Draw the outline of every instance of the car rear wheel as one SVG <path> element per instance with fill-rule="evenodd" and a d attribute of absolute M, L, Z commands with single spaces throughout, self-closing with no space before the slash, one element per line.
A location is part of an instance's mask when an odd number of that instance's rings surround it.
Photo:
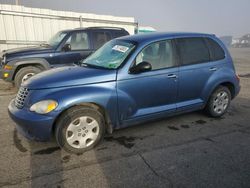
<path fill-rule="evenodd" d="M 15 83 L 15 85 L 18 89 L 21 85 L 21 83 L 27 80 L 31 77 L 41 72 L 41 69 L 38 68 L 33 66 L 29 66 L 27 67 L 21 68 L 16 74 L 14 81 Z"/>
<path fill-rule="evenodd" d="M 91 149 L 97 145 L 100 142 L 104 135 L 104 131 L 105 123 L 103 115 L 97 110 L 86 106 L 78 106 L 70 109 L 63 113 L 59 119 L 56 124 L 55 136 L 58 144 L 62 148 L 66 151 L 72 153 L 79 154 Z"/>
<path fill-rule="evenodd" d="M 215 117 L 220 117 L 224 114 L 225 114 L 230 104 L 231 100 L 231 94 L 228 88 L 224 86 L 219 86 L 211 95 L 206 107 L 206 110 L 210 116 Z"/>

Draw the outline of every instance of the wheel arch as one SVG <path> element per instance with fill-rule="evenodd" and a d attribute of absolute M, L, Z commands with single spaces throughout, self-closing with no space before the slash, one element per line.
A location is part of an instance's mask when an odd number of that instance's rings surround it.
<path fill-rule="evenodd" d="M 42 70 L 42 71 L 47 70 L 50 68 L 50 64 L 44 59 L 40 58 L 31 58 L 33 59 L 29 59 L 17 61 L 14 63 L 15 69 L 11 79 L 14 80 L 16 75 L 18 71 L 25 67 L 32 66 L 36 67 Z"/>
<path fill-rule="evenodd" d="M 233 83 L 229 82 L 224 82 L 219 85 L 224 86 L 228 88 L 231 94 L 231 96 L 232 100 L 235 96 L 235 87 Z"/>
<path fill-rule="evenodd" d="M 88 107 L 95 109 L 101 113 L 104 117 L 105 123 L 105 131 L 109 133 L 110 135 L 113 131 L 113 126 L 112 126 L 110 118 L 108 113 L 102 105 L 96 103 L 90 102 L 83 102 L 81 103 L 72 105 L 67 108 L 66 108 L 58 114 L 53 124 L 51 132 L 52 136 L 54 134 L 56 127 L 56 125 L 61 116 L 68 110 L 75 107 L 79 107 L 83 106 Z"/>
<path fill-rule="evenodd" d="M 207 96 L 205 104 L 207 104 L 208 101 L 212 93 L 220 86 L 224 86 L 228 88 L 230 92 L 231 96 L 231 100 L 232 99 L 236 96 L 235 87 L 233 83 L 229 81 L 224 81 L 220 82 L 214 85 L 214 87 L 210 90 L 208 95 Z"/>

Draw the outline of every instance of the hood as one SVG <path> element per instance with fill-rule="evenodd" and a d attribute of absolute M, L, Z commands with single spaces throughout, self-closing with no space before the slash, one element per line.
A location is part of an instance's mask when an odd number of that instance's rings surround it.
<path fill-rule="evenodd" d="M 24 55 L 29 55 L 34 53 L 45 52 L 53 50 L 53 48 L 48 46 L 33 46 L 29 47 L 15 48 L 14 49 L 4 50 L 2 53 L 2 55 L 7 55 L 5 56 L 10 57 L 14 56 L 13 57 L 21 55 L 23 56 Z"/>
<path fill-rule="evenodd" d="M 40 73 L 39 74 L 32 77 L 23 83 L 22 86 L 31 89 L 45 89 L 52 88 L 65 87 L 82 85 L 89 84 L 99 83 L 101 82 L 114 81 L 116 78 L 116 70 L 100 69 L 90 67 L 68 66 L 69 67 L 64 67 L 56 68 Z"/>

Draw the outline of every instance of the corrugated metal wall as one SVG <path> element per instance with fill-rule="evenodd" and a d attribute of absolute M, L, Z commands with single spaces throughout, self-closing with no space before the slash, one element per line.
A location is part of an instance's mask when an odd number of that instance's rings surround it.
<path fill-rule="evenodd" d="M 130 34 L 134 34 L 135 28 L 137 25 L 133 17 L 118 17 L 112 16 L 91 14 L 50 10 L 48 9 L 30 8 L 22 6 L 0 4 L 0 51 L 7 49 L 24 46 L 35 45 L 35 44 L 47 41 L 49 38 L 59 30 L 77 28 L 81 27 L 100 26 L 109 26 L 122 27 L 126 29 Z"/>

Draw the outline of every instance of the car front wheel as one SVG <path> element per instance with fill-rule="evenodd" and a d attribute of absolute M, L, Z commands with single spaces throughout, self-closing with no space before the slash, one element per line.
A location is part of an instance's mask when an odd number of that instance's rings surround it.
<path fill-rule="evenodd" d="M 231 94 L 228 88 L 224 86 L 219 86 L 211 95 L 206 107 L 206 110 L 210 116 L 215 117 L 221 117 L 227 110 L 230 104 L 231 100 Z"/>
<path fill-rule="evenodd" d="M 85 106 L 78 106 L 70 109 L 63 113 L 60 117 L 56 124 L 55 136 L 58 144 L 62 148 L 66 151 L 72 153 L 79 154 L 91 149 L 95 146 L 100 142 L 104 135 L 104 131 L 105 123 L 103 116 L 98 110 Z"/>

